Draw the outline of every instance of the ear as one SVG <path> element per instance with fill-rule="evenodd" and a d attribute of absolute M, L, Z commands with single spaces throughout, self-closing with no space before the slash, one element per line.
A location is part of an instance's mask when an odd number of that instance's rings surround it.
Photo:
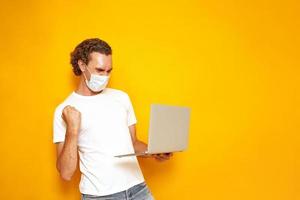
<path fill-rule="evenodd" d="M 86 65 L 82 60 L 78 60 L 78 62 L 77 62 L 79 67 L 82 72 L 86 71 L 85 70 Z"/>

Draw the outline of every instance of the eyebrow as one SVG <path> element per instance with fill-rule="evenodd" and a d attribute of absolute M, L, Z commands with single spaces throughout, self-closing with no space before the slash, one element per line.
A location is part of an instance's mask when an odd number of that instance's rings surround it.
<path fill-rule="evenodd" d="M 94 68 L 97 70 L 105 71 L 105 69 L 101 68 Z M 113 68 L 108 69 L 110 70 L 106 70 L 108 71 L 112 71 Z"/>

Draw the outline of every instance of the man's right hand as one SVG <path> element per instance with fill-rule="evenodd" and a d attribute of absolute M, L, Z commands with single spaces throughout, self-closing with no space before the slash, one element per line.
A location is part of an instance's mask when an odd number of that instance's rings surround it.
<path fill-rule="evenodd" d="M 62 117 L 66 124 L 68 129 L 71 130 L 75 130 L 70 132 L 73 132 L 71 133 L 78 134 L 80 128 L 81 120 L 81 114 L 75 107 L 68 105 L 63 109 L 62 113 Z"/>

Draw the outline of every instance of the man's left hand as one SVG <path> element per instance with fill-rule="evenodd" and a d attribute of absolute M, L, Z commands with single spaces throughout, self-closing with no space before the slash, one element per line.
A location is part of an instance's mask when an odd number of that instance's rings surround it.
<path fill-rule="evenodd" d="M 157 154 L 153 154 L 152 157 L 156 159 L 158 161 L 165 161 L 171 159 L 169 158 L 173 156 L 173 153 L 171 152 L 169 153 L 165 153 Z"/>

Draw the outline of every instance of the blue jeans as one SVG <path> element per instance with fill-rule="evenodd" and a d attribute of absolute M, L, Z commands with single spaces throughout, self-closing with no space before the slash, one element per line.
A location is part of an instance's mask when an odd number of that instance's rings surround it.
<path fill-rule="evenodd" d="M 98 196 L 86 194 L 81 194 L 81 196 L 82 200 L 154 200 L 154 199 L 150 191 L 145 182 L 138 184 L 128 189 L 127 190 L 112 194 L 103 196 Z"/>

